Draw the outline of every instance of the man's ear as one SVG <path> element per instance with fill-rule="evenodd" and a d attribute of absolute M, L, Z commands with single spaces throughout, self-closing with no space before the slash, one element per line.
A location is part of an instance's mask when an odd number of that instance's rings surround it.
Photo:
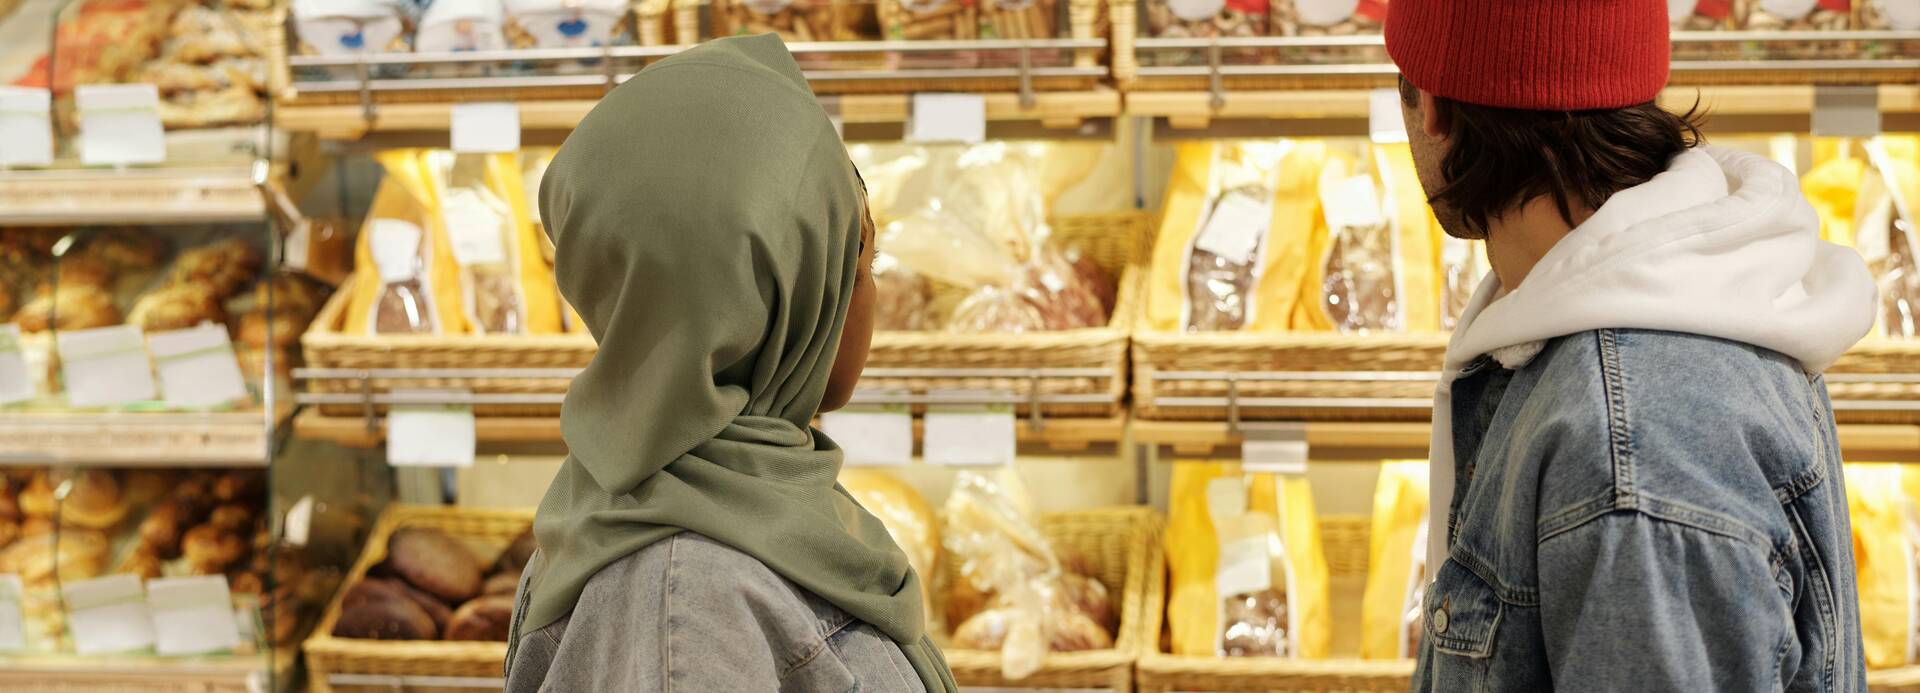
<path fill-rule="evenodd" d="M 1422 91 L 1419 94 L 1420 110 L 1422 117 L 1421 128 L 1426 135 L 1436 139 L 1445 139 L 1448 134 L 1450 115 L 1439 101 L 1428 92 Z"/>

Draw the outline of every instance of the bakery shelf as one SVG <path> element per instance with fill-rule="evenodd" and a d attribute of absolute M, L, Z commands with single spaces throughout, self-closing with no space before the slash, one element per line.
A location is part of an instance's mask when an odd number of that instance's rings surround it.
<path fill-rule="evenodd" d="M 1383 459 L 1426 459 L 1431 425 L 1424 422 L 1262 422 L 1237 425 L 1218 421 L 1169 421 L 1135 420 L 1131 425 L 1131 439 L 1138 444 L 1168 447 L 1176 456 L 1199 458 L 1213 456 L 1220 449 L 1238 448 L 1248 430 L 1279 427 L 1302 427 L 1314 461 L 1377 461 Z M 1920 425 L 1896 424 L 1840 424 L 1838 430 L 1843 455 L 1849 460 L 1911 462 L 1920 463 Z"/>
<path fill-rule="evenodd" d="M 266 657 L 257 654 L 180 658 L 167 658 L 148 656 L 107 656 L 39 655 L 0 656 L 0 689 L 68 693 L 245 693 L 268 689 L 269 674 Z"/>
<path fill-rule="evenodd" d="M 246 466 L 265 467 L 269 456 L 269 420 L 262 411 L 218 413 L 138 412 L 87 413 L 8 411 L 0 414 L 0 465 L 75 464 L 120 467 Z"/>
<path fill-rule="evenodd" d="M 258 189 L 255 175 L 258 165 L 109 169 L 87 168 L 0 171 L 0 226 L 140 224 L 147 225 L 197 223 L 260 222 L 266 218 L 267 206 Z"/>

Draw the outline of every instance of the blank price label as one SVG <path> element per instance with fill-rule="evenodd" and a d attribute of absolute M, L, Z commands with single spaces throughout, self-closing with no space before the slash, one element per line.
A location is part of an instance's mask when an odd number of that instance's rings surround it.
<path fill-rule="evenodd" d="M 226 329 L 211 323 L 203 323 L 193 328 L 152 333 L 149 337 L 149 343 L 166 405 L 180 408 L 206 408 L 230 404 L 247 396 L 246 386 Z"/>
<path fill-rule="evenodd" d="M 1242 448 L 1242 466 L 1245 473 L 1296 474 L 1306 474 L 1309 448 L 1306 438 L 1305 426 L 1297 424 L 1278 424 L 1244 429 Z"/>
<path fill-rule="evenodd" d="M 396 405 L 390 407 L 388 418 L 387 454 L 389 464 L 401 467 L 469 467 L 473 465 L 476 448 L 475 422 L 471 406 L 462 404 Z M 446 390 L 394 390 L 396 396 L 409 395 L 430 398 L 436 396 L 454 397 L 467 395 L 466 391 Z"/>
<path fill-rule="evenodd" d="M 929 408 L 925 416 L 924 456 L 929 463 L 958 466 L 990 466 L 1011 464 L 1017 451 L 1014 413 L 1011 404 L 990 406 Z"/>
<path fill-rule="evenodd" d="M 34 396 L 34 387 L 21 341 L 21 334 L 18 324 L 9 324 L 0 325 L 0 404 L 16 403 L 30 399 Z"/>
<path fill-rule="evenodd" d="M 139 577 L 129 574 L 119 574 L 98 578 L 65 583 L 62 593 L 68 610 L 68 621 L 76 653 L 86 655 L 131 652 L 152 648 L 155 638 L 144 592 Z"/>
<path fill-rule="evenodd" d="M 195 655 L 231 651 L 240 645 L 240 634 L 225 575 L 173 578 L 157 578 L 147 582 L 147 606 L 152 615 L 156 653 L 163 655 Z"/>
<path fill-rule="evenodd" d="M 1402 102 L 1398 89 L 1373 89 L 1369 94 L 1369 128 L 1372 141 L 1383 144 L 1404 143 L 1409 141 L 1401 108 Z"/>
<path fill-rule="evenodd" d="M 941 142 L 978 143 L 984 141 L 986 130 L 986 114 L 983 95 L 975 94 L 914 94 L 907 141 L 933 143 Z"/>
<path fill-rule="evenodd" d="M 0 652 L 10 652 L 25 649 L 24 610 L 22 605 L 24 598 L 23 582 L 19 575 L 0 575 Z"/>
<path fill-rule="evenodd" d="M 521 129 L 518 105 L 508 102 L 455 103 L 452 108 L 450 125 L 452 150 L 458 153 L 505 153 L 516 152 L 520 149 Z"/>
<path fill-rule="evenodd" d="M 0 87 L 0 167 L 19 166 L 45 166 L 51 164 L 54 152 L 50 109 L 50 93 L 47 89 L 16 87 Z"/>
<path fill-rule="evenodd" d="M 156 393 L 144 340 L 138 327 L 129 325 L 58 332 L 56 342 L 69 403 L 76 407 L 106 407 L 153 399 Z"/>
<path fill-rule="evenodd" d="M 844 450 L 846 464 L 850 466 L 899 466 L 911 463 L 913 444 L 912 415 L 904 405 L 889 405 L 881 407 L 854 407 L 821 415 L 821 429 Z"/>
<path fill-rule="evenodd" d="M 118 85 L 84 85 L 76 87 L 76 105 L 79 113 L 81 159 L 86 165 L 121 165 L 162 163 L 166 157 L 164 130 L 158 110 L 158 91 L 154 84 L 122 84 Z"/>

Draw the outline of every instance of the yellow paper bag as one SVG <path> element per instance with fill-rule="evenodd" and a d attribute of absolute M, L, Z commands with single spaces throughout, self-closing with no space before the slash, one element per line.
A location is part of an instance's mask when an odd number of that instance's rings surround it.
<path fill-rule="evenodd" d="M 465 334 L 469 328 L 460 308 L 461 294 L 452 252 L 439 228 L 433 193 L 421 169 L 418 150 L 390 150 L 376 156 L 386 174 L 376 192 L 355 248 L 357 269 L 351 281 L 344 331 L 353 334 Z"/>
<path fill-rule="evenodd" d="M 1328 569 L 1321 542 L 1309 484 L 1303 477 L 1244 473 L 1240 464 L 1225 462 L 1181 462 L 1174 466 L 1169 524 L 1165 539 L 1171 588 L 1167 610 L 1173 654 L 1192 656 L 1276 656 L 1294 658 L 1325 658 L 1331 637 L 1328 598 Z"/>
<path fill-rule="evenodd" d="M 1403 659 L 1415 656 L 1421 631 L 1420 597 L 1424 579 L 1427 532 L 1428 488 L 1428 461 L 1398 461 L 1382 463 L 1373 501 L 1369 553 L 1369 567 L 1362 606 L 1360 655 L 1367 659 Z"/>
<path fill-rule="evenodd" d="M 1862 643 L 1868 665 L 1875 668 L 1902 666 L 1912 660 L 1915 653 L 1915 631 L 1920 622 L 1915 585 L 1916 574 L 1912 498 L 1906 495 L 1902 465 L 1851 463 L 1845 466 L 1861 622 Z"/>

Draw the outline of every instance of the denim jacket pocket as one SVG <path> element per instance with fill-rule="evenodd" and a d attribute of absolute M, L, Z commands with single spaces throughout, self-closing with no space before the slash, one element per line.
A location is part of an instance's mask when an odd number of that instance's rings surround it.
<path fill-rule="evenodd" d="M 1490 657 L 1503 610 L 1503 606 L 1492 587 L 1468 569 L 1449 558 L 1442 566 L 1425 595 L 1424 631 L 1438 652 L 1477 659 Z"/>

